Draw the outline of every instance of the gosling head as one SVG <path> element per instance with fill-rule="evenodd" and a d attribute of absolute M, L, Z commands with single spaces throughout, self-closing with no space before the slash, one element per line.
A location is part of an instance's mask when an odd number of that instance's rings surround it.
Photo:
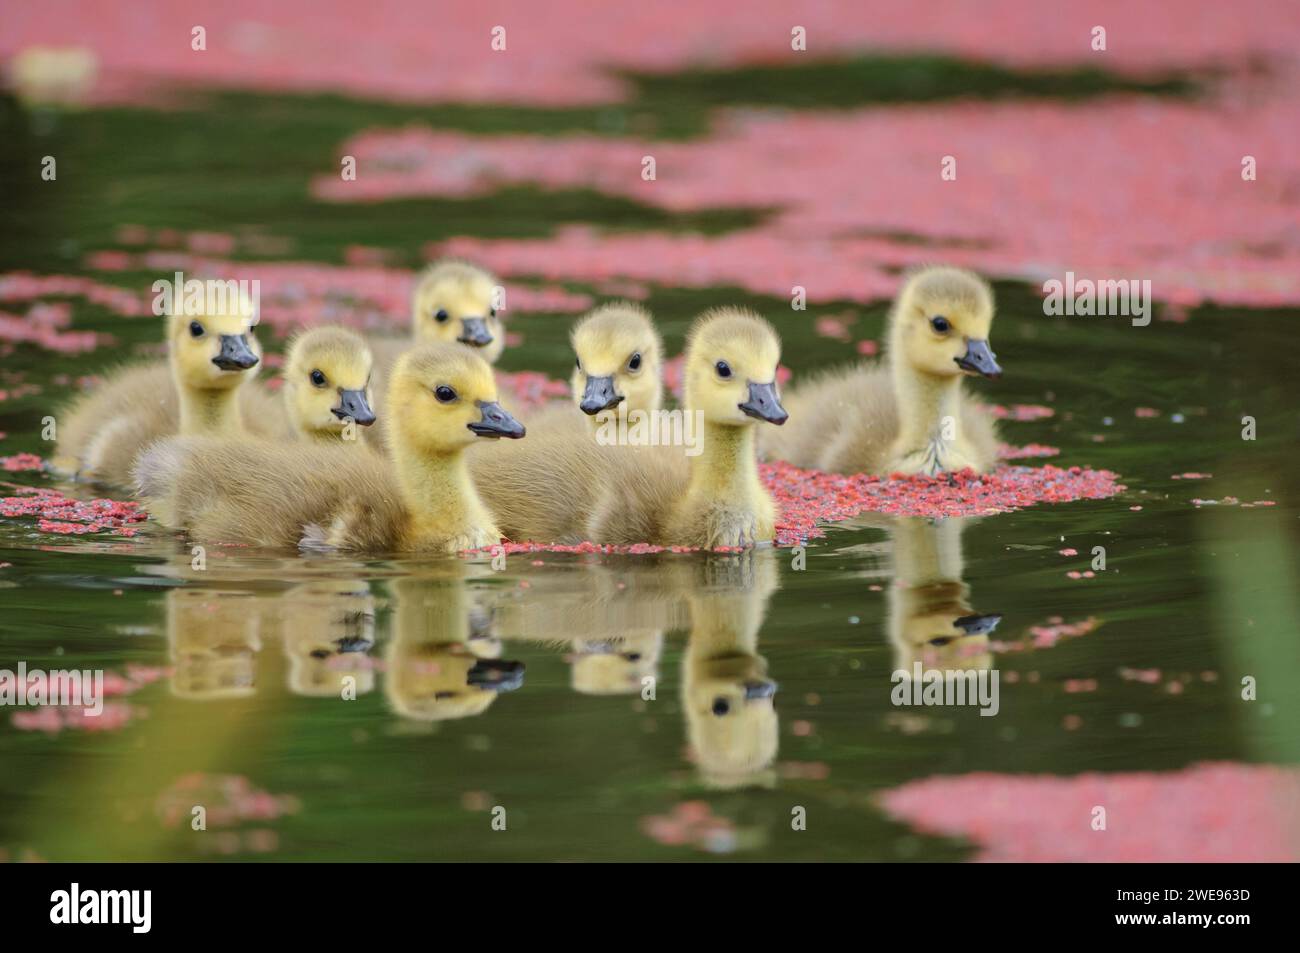
<path fill-rule="evenodd" d="M 759 421 L 782 425 L 789 417 L 781 403 L 776 377 L 780 356 L 780 339 L 771 325 L 751 310 L 736 308 L 720 308 L 706 313 L 697 320 L 688 337 L 684 372 L 686 407 L 703 413 L 706 421 L 721 425 L 747 426 Z"/>
<path fill-rule="evenodd" d="M 992 289 L 982 278 L 968 271 L 950 267 L 929 267 L 915 273 L 908 278 L 898 298 L 891 316 L 890 338 L 892 359 L 922 374 L 943 378 L 972 374 L 996 379 L 1003 372 L 988 344 L 994 312 Z"/>
<path fill-rule="evenodd" d="M 494 363 L 504 348 L 504 333 L 493 302 L 495 281 L 488 272 L 465 262 L 446 260 L 433 264 L 417 279 L 412 298 L 414 336 L 417 341 L 433 341 L 456 342 L 472 348 L 490 363 Z"/>
<path fill-rule="evenodd" d="M 712 787 L 737 788 L 761 782 L 764 772 L 773 764 L 778 748 L 778 718 L 774 703 L 778 684 L 766 676 L 766 662 L 753 654 L 695 663 L 687 671 L 684 701 L 690 746 L 702 776 Z"/>
<path fill-rule="evenodd" d="M 423 454 L 436 455 L 458 452 L 481 438 L 522 438 L 526 432 L 524 426 L 497 403 L 497 388 L 491 367 L 474 352 L 455 344 L 430 343 L 416 346 L 403 354 L 394 367 L 386 398 L 388 407 L 393 408 L 392 423 L 396 437 L 401 444 Z"/>
<path fill-rule="evenodd" d="M 586 415 L 594 416 L 602 411 L 616 409 L 653 411 L 659 408 L 662 398 L 662 344 L 649 313 L 639 306 L 626 302 L 616 302 L 599 307 L 590 312 L 573 327 L 571 341 L 577 359 L 571 382 L 571 389 L 578 406 Z"/>
<path fill-rule="evenodd" d="M 895 650 L 895 670 L 911 673 L 916 662 L 921 662 L 924 669 L 975 671 L 990 669 L 992 662 L 990 637 L 1002 619 L 1001 614 L 978 614 L 969 607 L 967 586 L 959 580 L 943 580 L 895 591 L 891 597 L 890 634 Z"/>
<path fill-rule="evenodd" d="M 285 396 L 291 421 L 298 432 L 307 436 L 332 437 L 342 434 L 349 421 L 361 426 L 371 426 L 375 421 L 370 383 L 372 367 L 371 353 L 360 335 L 342 328 L 322 327 L 306 331 L 295 337 L 289 348 L 283 374 Z"/>
<path fill-rule="evenodd" d="M 168 343 L 171 363 L 181 386 L 197 390 L 221 390 L 235 387 L 255 374 L 251 370 L 260 363 L 261 349 L 251 331 L 255 320 L 253 307 L 245 307 L 242 299 L 232 306 L 217 313 L 198 315 L 173 314 L 168 318 Z"/>

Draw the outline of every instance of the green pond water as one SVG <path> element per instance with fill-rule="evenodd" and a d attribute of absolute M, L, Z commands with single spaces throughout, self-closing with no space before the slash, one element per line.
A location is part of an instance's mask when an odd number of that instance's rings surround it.
<path fill-rule="evenodd" d="M 0 520 L 0 669 L 165 667 L 172 673 L 124 698 L 137 716 L 116 731 L 21 731 L 0 711 L 0 850 L 52 859 L 786 859 L 963 860 L 973 845 L 919 833 L 885 816 L 879 793 L 934 774 L 1170 771 L 1208 760 L 1290 763 L 1300 759 L 1296 576 L 1300 522 L 1293 313 L 1194 309 L 1189 320 L 1132 328 L 1124 318 L 1047 318 L 1030 288 L 1001 283 L 994 345 L 1006 377 L 975 388 L 996 404 L 1049 404 L 1053 418 L 1002 425 L 1007 442 L 1061 447 L 1053 463 L 1115 470 L 1129 489 L 1118 497 L 940 524 L 861 517 L 809 542 L 802 570 L 788 549 L 733 556 L 586 557 L 551 555 L 403 561 L 273 557 L 237 549 L 209 552 L 205 570 L 194 570 L 188 543 L 151 525 L 136 539 L 41 535 L 31 521 Z M 562 221 L 593 221 L 612 228 L 740 228 L 752 214 L 716 209 L 685 220 L 592 194 L 514 191 L 504 200 L 392 202 L 330 209 L 310 202 L 305 185 L 346 133 L 393 118 L 341 100 L 220 98 L 183 111 L 111 110 L 39 120 L 4 103 L 2 268 L 80 275 L 85 251 L 112 247 L 117 224 L 222 230 L 250 224 L 296 239 L 295 258 L 339 263 L 346 243 L 380 244 L 413 265 L 434 221 L 445 234 L 540 234 Z M 894 707 L 890 674 L 916 657 L 926 626 L 897 583 L 935 585 L 949 614 L 1001 614 L 996 643 L 1032 644 L 1031 626 L 1096 620 L 1096 628 L 1048 647 L 995 650 L 986 661 L 1001 674 L 999 711 Z M 18 346 L 3 370 L 43 389 L 0 403 L 0 452 L 51 454 L 40 424 L 71 392 L 53 378 L 94 373 L 158 334 L 154 321 L 128 321 L 73 297 L 75 328 L 112 331 L 120 348 L 72 358 Z M 674 354 L 693 315 L 723 301 L 757 307 L 783 332 L 785 364 L 798 373 L 851 357 L 846 345 L 810 334 L 810 315 L 743 291 L 654 288 L 648 301 Z M 506 351 L 500 366 L 565 376 L 570 365 L 564 317 L 517 315 L 526 345 Z M 460 111 L 467 128 L 622 128 L 637 116 Z M 221 819 L 236 782 L 279 798 L 271 818 Z M 16 171 L 51 147 L 60 150 L 60 179 L 44 194 Z M 839 302 L 812 313 L 857 312 L 856 335 L 880 339 L 886 306 Z M 712 831 L 676 845 L 655 818 L 697 816 L 705 811 Z M 1065 573 L 1089 568 L 1093 546 L 1106 548 L 1106 570 L 1084 580 Z M 139 290 L 156 275 L 116 273 L 95 277 Z M 1194 506 L 1191 500 L 1228 498 L 1275 506 Z M 208 831 L 190 829 L 191 805 L 209 809 Z M 1156 684 L 1121 677 L 1124 669 L 1160 670 Z M 12 473 L 10 483 L 53 485 L 43 474 Z M 1244 676 L 1258 679 L 1258 701 L 1241 700 Z M 341 699 L 340 677 L 355 679 L 356 699 Z M 1096 691 L 1067 692 L 1067 681 L 1091 679 Z M 1241 439 L 1245 415 L 1256 419 L 1257 440 Z M 793 809 L 806 810 L 806 830 L 792 830 Z M 659 98 L 691 95 L 666 83 Z"/>

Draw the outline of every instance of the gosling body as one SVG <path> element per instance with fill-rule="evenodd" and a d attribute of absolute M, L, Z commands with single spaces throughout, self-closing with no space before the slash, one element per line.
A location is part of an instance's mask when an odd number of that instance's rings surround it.
<path fill-rule="evenodd" d="M 999 442 L 994 419 L 965 392 L 962 381 L 968 376 L 1000 377 L 1001 370 L 987 344 L 995 307 L 990 287 L 975 274 L 952 267 L 925 268 L 909 277 L 892 310 L 889 321 L 887 361 L 831 372 L 791 391 L 787 402 L 798 423 L 784 431 L 765 434 L 764 455 L 803 467 L 843 473 L 930 475 L 967 469 L 985 473 L 996 465 Z"/>
<path fill-rule="evenodd" d="M 242 444 L 206 438 L 175 438 L 149 448 L 136 467 L 136 484 L 152 513 L 153 501 L 163 499 L 163 520 L 202 540 L 281 548 L 298 547 L 373 552 L 415 551 L 452 552 L 488 547 L 501 539 L 495 522 L 473 486 L 463 451 L 482 438 L 524 436 L 524 428 L 496 402 L 495 383 L 488 365 L 472 353 L 455 345 L 425 344 L 405 353 L 394 369 L 386 403 L 395 410 L 388 458 L 369 450 L 319 442 L 288 446 L 261 442 Z"/>

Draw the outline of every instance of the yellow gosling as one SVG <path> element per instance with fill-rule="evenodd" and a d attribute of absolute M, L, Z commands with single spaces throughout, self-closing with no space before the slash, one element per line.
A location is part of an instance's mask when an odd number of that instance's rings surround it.
<path fill-rule="evenodd" d="M 352 331 L 337 327 L 321 327 L 302 332 L 290 343 L 283 371 L 283 397 L 290 424 L 297 435 L 313 439 L 332 440 L 356 438 L 355 427 L 368 427 L 376 421 L 371 390 L 372 356 L 363 338 Z"/>
<path fill-rule="evenodd" d="M 650 315 L 645 309 L 628 302 L 615 302 L 593 309 L 575 325 L 571 333 L 571 343 L 576 356 L 576 364 L 571 380 L 571 391 L 578 408 L 590 418 L 593 427 L 598 426 L 597 416 L 603 412 L 614 410 L 623 416 L 633 411 L 656 411 L 662 403 L 662 375 L 663 345 Z"/>
<path fill-rule="evenodd" d="M 774 538 L 775 506 L 759 480 L 755 456 L 753 428 L 760 420 L 781 425 L 786 419 L 775 380 L 781 345 L 774 329 L 758 315 L 742 309 L 724 308 L 703 314 L 689 335 L 685 366 L 687 423 L 696 437 L 696 456 L 682 446 L 613 446 L 577 429 L 547 431 L 533 446 L 523 445 L 491 462 L 475 454 L 471 464 L 489 504 L 510 539 L 546 542 L 650 543 L 711 548 L 748 546 Z"/>
<path fill-rule="evenodd" d="M 170 315 L 165 326 L 169 360 L 125 368 L 110 376 L 98 388 L 77 400 L 58 420 L 58 440 L 54 456 L 54 468 L 76 479 L 118 486 L 130 486 L 132 468 L 139 454 L 154 441 L 173 434 L 236 437 L 245 433 L 245 419 L 240 403 L 249 400 L 249 390 L 242 386 L 253 377 L 262 352 L 251 330 L 251 321 L 237 305 L 230 313 L 198 316 Z M 249 429 L 256 433 L 270 433 L 274 428 L 256 415 L 249 415 Z"/>
<path fill-rule="evenodd" d="M 148 449 L 135 469 L 138 492 L 154 514 L 199 540 L 250 544 L 275 548 L 301 547 L 371 552 L 456 552 L 493 545 L 501 539 L 493 518 L 481 501 L 467 469 L 463 451 L 481 438 L 524 437 L 524 427 L 499 405 L 491 368 L 477 355 L 458 345 L 424 344 L 404 354 L 394 369 L 386 405 L 392 408 L 389 459 L 366 449 L 323 443 L 280 445 L 262 441 L 240 443 L 203 438 L 173 438 Z"/>
<path fill-rule="evenodd" d="M 979 276 L 951 267 L 929 267 L 909 276 L 889 317 L 887 361 L 830 373 L 792 390 L 788 403 L 798 423 L 785 432 L 765 435 L 763 455 L 799 466 L 844 473 L 931 475 L 968 468 L 984 473 L 996 466 L 998 443 L 995 421 L 962 390 L 965 376 L 999 377 L 1002 372 L 988 343 L 995 307 L 991 289 Z"/>

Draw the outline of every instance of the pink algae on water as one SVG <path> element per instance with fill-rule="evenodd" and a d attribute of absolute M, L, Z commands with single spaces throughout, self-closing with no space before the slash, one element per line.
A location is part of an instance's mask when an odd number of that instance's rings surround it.
<path fill-rule="evenodd" d="M 41 487 L 17 487 L 17 495 L 0 497 L 0 517 L 14 519 L 36 519 L 38 529 L 42 532 L 63 535 L 79 535 L 110 531 L 117 535 L 129 537 L 138 533 L 137 525 L 147 520 L 147 514 L 135 501 L 119 501 L 99 498 L 88 500 L 73 499 L 54 489 Z"/>
<path fill-rule="evenodd" d="M 928 835 L 966 838 L 978 845 L 974 860 L 982 862 L 1289 862 L 1300 860 L 1300 771 L 1292 767 L 1205 762 L 1177 772 L 1088 773 L 1071 777 L 982 773 L 930 777 L 886 791 L 879 800 L 889 815 Z M 1106 806 L 1106 831 L 1094 831 L 1090 823 L 1097 805 Z"/>
<path fill-rule="evenodd" d="M 29 453 L 20 453 L 13 455 L 0 457 L 0 468 L 8 472 L 42 471 L 45 466 L 44 460 L 37 455 Z"/>
<path fill-rule="evenodd" d="M 935 518 L 990 515 L 1018 510 L 1034 505 L 1113 497 L 1125 489 L 1113 472 L 1076 467 L 1061 468 L 1050 465 L 1037 468 L 1003 466 L 983 476 L 969 471 L 932 477 L 880 477 L 861 474 L 848 476 L 799 469 L 785 462 L 759 465 L 763 481 L 776 500 L 779 510 L 777 544 L 789 546 L 807 538 L 825 535 L 819 523 L 840 521 L 869 511 L 888 515 Z"/>

